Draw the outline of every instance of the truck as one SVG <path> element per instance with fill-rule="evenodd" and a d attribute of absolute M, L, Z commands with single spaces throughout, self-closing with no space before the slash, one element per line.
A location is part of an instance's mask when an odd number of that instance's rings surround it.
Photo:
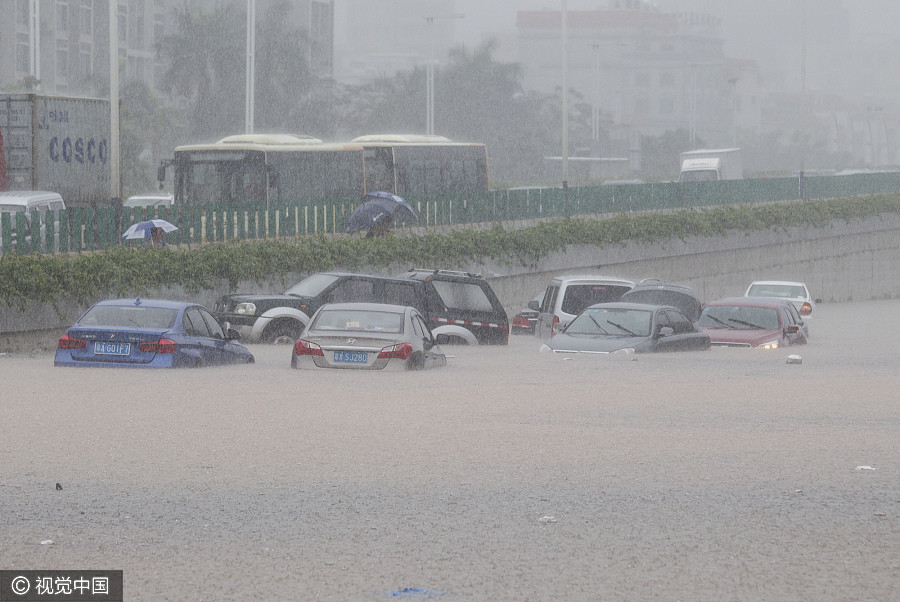
<path fill-rule="evenodd" d="M 68 207 L 88 207 L 110 202 L 110 106 L 108 100 L 88 98 L 63 97 L 32 94 L 0 94 L 0 185 L 8 190 L 45 190 L 59 193 Z"/>
<path fill-rule="evenodd" d="M 723 149 L 703 149 L 683 152 L 680 154 L 681 168 L 679 181 L 684 182 L 713 181 L 743 179 L 743 170 L 740 148 L 725 148 Z"/>

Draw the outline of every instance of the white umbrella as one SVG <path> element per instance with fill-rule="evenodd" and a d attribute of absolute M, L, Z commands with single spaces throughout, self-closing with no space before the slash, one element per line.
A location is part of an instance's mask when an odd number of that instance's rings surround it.
<path fill-rule="evenodd" d="M 151 230 L 155 228 L 161 228 L 165 234 L 178 229 L 176 226 L 165 220 L 159 219 L 151 219 L 134 224 L 127 229 L 123 235 L 124 239 L 140 239 L 149 238 Z"/>

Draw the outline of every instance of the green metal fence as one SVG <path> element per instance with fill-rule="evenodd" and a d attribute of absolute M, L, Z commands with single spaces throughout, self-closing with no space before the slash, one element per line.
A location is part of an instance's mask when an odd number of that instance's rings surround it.
<path fill-rule="evenodd" d="M 86 252 L 118 246 L 141 246 L 143 241 L 126 241 L 120 237 L 130 224 L 153 218 L 162 218 L 176 225 L 179 229 L 166 235 L 168 245 L 192 245 L 231 240 L 290 239 L 320 233 L 341 233 L 357 201 L 319 199 L 275 202 L 269 211 L 250 205 L 173 206 L 169 207 L 70 209 L 53 214 L 0 213 L 0 253 L 59 252 Z M 490 191 L 479 195 L 457 194 L 425 198 L 406 198 L 419 214 L 418 227 L 431 228 L 458 225 L 694 207 L 794 200 L 801 198 L 798 178 L 765 178 L 715 182 L 624 184 L 603 186 L 562 188 L 528 188 Z M 900 172 L 805 177 L 803 196 L 807 198 L 833 198 L 900 191 Z"/>

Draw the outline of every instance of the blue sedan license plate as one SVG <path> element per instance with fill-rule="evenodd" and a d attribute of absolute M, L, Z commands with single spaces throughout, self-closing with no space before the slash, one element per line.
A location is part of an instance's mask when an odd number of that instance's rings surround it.
<path fill-rule="evenodd" d="M 334 363 L 344 363 L 365 364 L 368 360 L 368 353 L 364 352 L 334 351 Z"/>
<path fill-rule="evenodd" d="M 131 343 L 103 342 L 98 341 L 94 343 L 94 353 L 98 355 L 130 355 Z"/>

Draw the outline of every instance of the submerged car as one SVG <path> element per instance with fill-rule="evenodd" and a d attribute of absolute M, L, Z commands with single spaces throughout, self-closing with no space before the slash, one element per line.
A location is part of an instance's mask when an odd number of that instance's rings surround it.
<path fill-rule="evenodd" d="M 540 310 L 540 306 L 544 297 L 545 291 L 541 291 L 528 302 L 525 308 L 514 316 L 511 325 L 511 334 L 533 334 Z"/>
<path fill-rule="evenodd" d="M 755 297 L 734 297 L 717 300 L 706 304 L 697 323 L 700 328 L 710 336 L 712 346 L 725 347 L 748 347 L 770 349 L 807 343 L 807 337 L 804 331 L 804 326 L 791 302 L 786 299 Z"/>
<path fill-rule="evenodd" d="M 295 369 L 330 368 L 337 369 L 398 370 L 428 369 L 446 365 L 446 357 L 438 345 L 438 338 L 442 340 L 445 335 L 437 338 L 431 333 L 422 314 L 414 308 L 407 306 L 371 303 L 340 303 L 326 305 L 320 308 L 293 347 L 291 365 Z"/>
<path fill-rule="evenodd" d="M 595 304 L 586 309 L 568 324 L 563 331 L 553 336 L 541 346 L 541 351 L 550 351 L 556 353 L 583 353 L 606 354 L 632 352 L 636 353 L 704 350 L 710 348 L 710 337 L 696 328 L 688 317 L 674 307 L 621 302 Z"/>
<path fill-rule="evenodd" d="M 805 320 L 810 318 L 814 308 L 814 301 L 806 284 L 802 282 L 788 281 L 773 281 L 754 281 L 748 287 L 745 293 L 745 297 L 763 297 L 789 299 L 801 315 Z"/>
<path fill-rule="evenodd" d="M 231 330 L 223 330 L 213 316 L 202 306 L 192 303 L 162 300 L 118 299 L 98 302 L 87 310 L 59 339 L 54 362 L 54 366 L 87 367 L 179 368 L 255 363 L 251 352 L 235 340 L 239 336 Z"/>

